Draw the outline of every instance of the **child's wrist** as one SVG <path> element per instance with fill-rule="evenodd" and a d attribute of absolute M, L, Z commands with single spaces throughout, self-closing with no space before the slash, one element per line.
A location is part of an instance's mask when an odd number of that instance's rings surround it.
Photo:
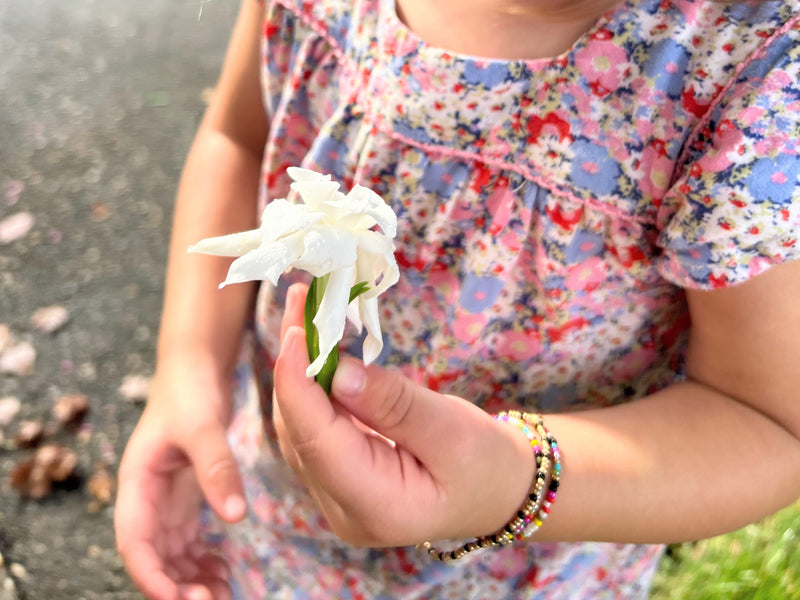
<path fill-rule="evenodd" d="M 545 427 L 541 415 L 514 411 L 498 413 L 495 418 L 520 430 L 525 435 L 528 452 L 532 452 L 536 465 L 536 469 L 525 498 L 507 522 L 494 532 L 468 541 L 454 548 L 441 549 L 428 542 L 421 544 L 421 548 L 432 558 L 444 562 L 458 559 L 473 551 L 498 546 L 503 546 L 529 538 L 535 534 L 548 517 L 552 506 L 555 502 L 559 486 L 561 471 L 561 456 L 557 441 Z"/>

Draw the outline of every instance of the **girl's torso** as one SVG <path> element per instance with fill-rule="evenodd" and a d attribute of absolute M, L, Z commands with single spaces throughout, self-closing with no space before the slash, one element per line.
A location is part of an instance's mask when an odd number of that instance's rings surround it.
<path fill-rule="evenodd" d="M 454 0 L 432 7 L 427 26 L 421 0 L 403 0 L 399 14 L 391 0 L 274 0 L 266 9 L 263 86 L 271 127 L 263 168 L 262 203 L 289 194 L 285 167 L 299 165 L 331 174 L 347 188 L 358 182 L 379 192 L 398 214 L 397 256 L 402 279 L 380 299 L 385 348 L 378 361 L 431 388 L 463 396 L 492 412 L 514 402 L 536 411 L 567 411 L 634 400 L 680 379 L 689 320 L 682 286 L 708 288 L 740 282 L 796 252 L 800 217 L 796 136 L 783 133 L 797 127 L 798 87 L 797 0 L 752 5 L 675 0 L 626 0 L 582 30 L 552 38 L 575 40 L 543 57 L 514 35 L 485 44 L 492 21 L 456 20 Z M 317 510 L 262 432 L 261 415 L 270 434 L 269 368 L 277 350 L 282 298 L 291 276 L 278 289 L 262 286 L 257 315 L 259 372 L 266 395 L 260 412 L 252 392 L 235 416 L 231 434 L 252 507 L 248 522 L 228 538 L 255 598 L 634 598 L 646 595 L 644 582 L 654 567 L 659 548 L 595 544 L 519 545 L 467 561 L 463 568 L 440 567 L 406 549 L 363 551 L 344 546 L 326 529 Z M 357 354 L 361 342 L 351 331 L 343 342 L 346 350 Z M 529 60 L 492 60 L 489 54 L 511 57 L 516 53 Z"/>

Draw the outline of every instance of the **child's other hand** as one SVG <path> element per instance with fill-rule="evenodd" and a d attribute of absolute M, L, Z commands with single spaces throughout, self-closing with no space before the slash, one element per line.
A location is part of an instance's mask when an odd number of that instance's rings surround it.
<path fill-rule="evenodd" d="M 275 370 L 275 419 L 284 458 L 302 478 L 336 534 L 351 544 L 373 547 L 411 545 L 430 539 L 462 538 L 491 533 L 504 525 L 526 498 L 535 468 L 529 441 L 520 431 L 500 422 L 467 401 L 420 387 L 396 372 L 374 366 L 365 368 L 360 361 L 344 356 L 333 380 L 332 403 L 318 384 L 304 375 L 308 360 L 302 327 L 305 287 L 293 286 L 289 291 L 282 330 L 282 346 Z"/>
<path fill-rule="evenodd" d="M 128 444 L 120 467 L 118 499 L 115 512 L 115 525 L 118 548 L 133 581 L 149 600 L 215 600 L 229 598 L 228 569 L 224 561 L 210 552 L 198 538 L 200 508 L 203 495 L 219 515 L 232 522 L 244 517 L 245 507 L 240 476 L 226 439 L 229 401 L 226 378 L 212 375 L 213 369 L 203 369 L 196 363 L 163 368 L 156 377 L 147 407 Z"/>

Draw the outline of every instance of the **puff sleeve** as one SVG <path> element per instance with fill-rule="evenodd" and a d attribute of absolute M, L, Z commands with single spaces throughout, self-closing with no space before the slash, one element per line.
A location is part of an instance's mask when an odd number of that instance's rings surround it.
<path fill-rule="evenodd" d="M 791 28 L 751 58 L 732 79 L 732 85 L 721 91 L 718 102 L 712 107 L 687 147 L 681 171 L 659 208 L 658 217 L 660 255 L 657 264 L 661 276 L 681 287 L 711 289 L 740 283 L 776 264 L 797 258 L 800 254 L 798 235 L 800 231 L 800 30 Z"/>

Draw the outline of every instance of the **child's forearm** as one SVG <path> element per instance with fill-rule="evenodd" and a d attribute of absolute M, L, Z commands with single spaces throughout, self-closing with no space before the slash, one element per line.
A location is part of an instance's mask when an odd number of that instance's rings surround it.
<path fill-rule="evenodd" d="M 800 496 L 800 372 L 796 363 L 800 352 L 800 312 L 796 299 L 800 293 L 800 262 L 795 261 L 773 268 L 743 284 L 712 291 L 686 290 L 692 324 L 686 358 L 687 381 L 626 405 L 573 415 L 553 416 L 547 418 L 564 452 L 565 463 L 558 505 L 553 510 L 553 521 L 541 529 L 542 538 L 661 542 L 695 539 L 738 528 L 786 505 Z"/>
<path fill-rule="evenodd" d="M 160 364 L 181 356 L 210 359 L 222 368 L 229 368 L 235 359 L 241 335 L 254 290 L 254 285 L 231 286 L 219 291 L 218 286 L 224 278 L 231 259 L 188 254 L 187 247 L 205 237 L 254 228 L 256 220 L 256 203 L 260 158 L 212 128 L 201 129 L 187 161 L 177 198 L 167 274 L 164 308 L 158 347 L 158 359 Z"/>
<path fill-rule="evenodd" d="M 780 425 L 751 408 L 698 383 L 690 382 L 671 387 L 642 400 L 611 408 L 570 415 L 551 415 L 545 420 L 563 448 L 565 465 L 557 502 L 548 521 L 532 540 L 590 540 L 620 542 L 670 542 L 704 538 L 739 528 L 789 504 L 800 495 L 800 441 Z"/>

